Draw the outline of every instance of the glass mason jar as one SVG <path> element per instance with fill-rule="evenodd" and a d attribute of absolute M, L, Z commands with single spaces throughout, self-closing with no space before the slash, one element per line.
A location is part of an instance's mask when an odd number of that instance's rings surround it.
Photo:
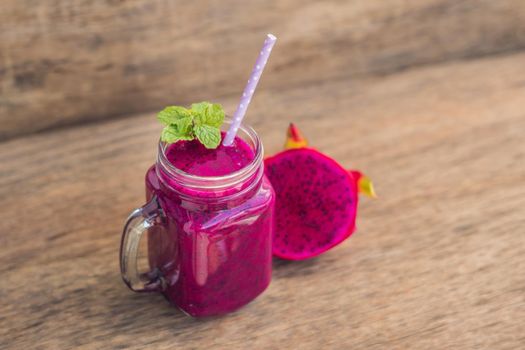
<path fill-rule="evenodd" d="M 167 145 L 159 141 L 157 162 L 146 173 L 146 194 L 147 204 L 133 212 L 128 219 L 123 232 L 120 254 L 121 273 L 124 281 L 130 289 L 137 292 L 156 291 L 163 293 L 169 301 L 191 316 L 206 316 L 223 314 L 234 310 L 248 303 L 264 291 L 270 283 L 271 277 L 274 193 L 270 183 L 264 175 L 263 146 L 256 132 L 251 127 L 241 126 L 237 136 L 243 139 L 254 151 L 254 159 L 244 168 L 224 176 L 194 176 L 174 167 L 166 157 Z M 140 238 L 144 232 L 148 232 L 148 258 L 150 271 L 141 275 L 137 270 L 137 257 Z M 223 127 L 228 127 L 231 122 L 227 121 Z"/>

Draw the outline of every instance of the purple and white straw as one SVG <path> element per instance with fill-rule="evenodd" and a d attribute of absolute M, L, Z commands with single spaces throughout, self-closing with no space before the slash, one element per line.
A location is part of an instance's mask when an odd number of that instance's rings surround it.
<path fill-rule="evenodd" d="M 232 143 L 241 124 L 252 97 L 256 88 L 274 45 L 277 39 L 274 35 L 268 33 L 259 56 L 258 57 L 249 79 L 241 97 L 240 102 L 233 116 L 233 121 L 223 141 L 223 146 L 230 146 Z"/>

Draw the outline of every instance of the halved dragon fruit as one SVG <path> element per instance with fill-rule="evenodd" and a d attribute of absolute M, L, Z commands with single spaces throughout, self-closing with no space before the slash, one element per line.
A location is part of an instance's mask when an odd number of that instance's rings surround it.
<path fill-rule="evenodd" d="M 339 244 L 347 238 L 354 232 L 357 206 L 358 202 L 358 187 L 363 192 L 371 196 L 375 195 L 370 181 L 359 172 L 355 171 L 347 171 L 334 160 L 314 149 L 306 147 L 307 143 L 294 125 L 290 124 L 285 150 L 265 160 L 265 173 L 272 184 L 276 194 L 276 227 L 273 243 L 273 254 L 278 257 L 291 260 L 302 260 L 316 256 Z"/>

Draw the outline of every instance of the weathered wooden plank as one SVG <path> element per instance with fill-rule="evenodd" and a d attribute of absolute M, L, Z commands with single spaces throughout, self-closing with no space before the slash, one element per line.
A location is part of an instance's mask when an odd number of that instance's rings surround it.
<path fill-rule="evenodd" d="M 184 316 L 157 295 L 134 295 L 121 283 L 118 271 L 118 245 L 123 221 L 129 211 L 143 201 L 143 173 L 152 161 L 159 128 L 151 114 L 17 139 L 0 144 L 0 275 L 0 343 L 6 348 L 144 348 L 167 349 L 197 348 L 266 349 L 278 348 L 391 349 L 516 349 L 524 345 L 525 311 L 525 237 L 523 232 L 525 213 L 525 99 L 525 53 L 508 56 L 430 67 L 356 82 L 348 78 L 284 90 L 266 89 L 259 94 L 249 115 L 271 153 L 281 146 L 287 120 L 293 117 L 315 146 L 340 160 L 344 165 L 361 168 L 374 179 L 381 199 L 361 202 L 358 232 L 347 242 L 316 260 L 296 263 L 275 262 L 274 280 L 268 291 L 250 305 L 233 314 L 220 318 L 198 321 Z M 237 99 L 217 99 L 231 110 Z"/>
<path fill-rule="evenodd" d="M 271 31 L 280 37 L 262 83 L 262 88 L 295 86 L 325 79 L 356 76 L 369 73 L 387 73 L 416 65 L 514 50 L 525 47 L 525 3 L 520 0 L 474 0 L 384 1 L 376 0 L 282 1 L 184 1 L 162 0 L 93 1 L 77 0 L 3 0 L 0 5 L 0 140 L 15 135 L 89 120 L 104 119 L 133 112 L 153 110 L 172 102 L 184 103 L 237 93 L 241 90 L 265 33 Z"/>

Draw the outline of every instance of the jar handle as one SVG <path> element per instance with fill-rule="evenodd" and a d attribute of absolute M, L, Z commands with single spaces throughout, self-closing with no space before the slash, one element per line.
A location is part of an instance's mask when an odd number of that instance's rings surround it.
<path fill-rule="evenodd" d="M 128 218 L 125 224 L 122 236 L 120 248 L 120 267 L 122 279 L 131 290 L 137 292 L 151 292 L 162 291 L 165 286 L 165 281 L 157 269 L 141 274 L 138 272 L 137 261 L 139 246 L 141 238 L 148 229 L 155 226 L 163 226 L 162 220 L 163 216 L 156 196 L 153 196 L 150 201 L 140 208 L 134 210 Z"/>

